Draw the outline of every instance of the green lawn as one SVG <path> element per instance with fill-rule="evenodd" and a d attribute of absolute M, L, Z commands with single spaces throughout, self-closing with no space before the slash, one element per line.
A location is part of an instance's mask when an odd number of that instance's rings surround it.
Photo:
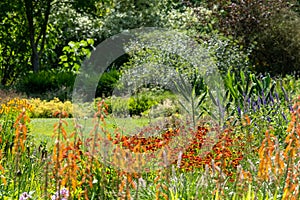
<path fill-rule="evenodd" d="M 57 124 L 59 120 L 60 119 L 50 118 L 33 118 L 35 119 L 31 119 L 30 132 L 33 137 L 38 141 L 48 141 L 52 144 L 51 140 L 55 141 L 52 137 L 52 136 L 54 132 L 55 124 Z M 112 131 L 117 127 L 121 128 L 122 130 L 126 130 L 126 132 L 133 133 L 136 129 L 136 128 L 145 126 L 149 124 L 149 119 L 147 118 L 107 118 L 106 120 L 108 129 L 111 129 Z M 78 122 L 82 125 L 83 125 L 84 129 L 84 133 L 88 134 L 93 127 L 94 125 L 93 119 L 89 119 L 83 120 L 83 119 Z M 66 119 L 63 119 L 67 121 L 67 126 L 63 125 L 68 134 L 69 133 L 73 132 L 75 130 L 74 127 L 74 119 L 70 118 Z"/>

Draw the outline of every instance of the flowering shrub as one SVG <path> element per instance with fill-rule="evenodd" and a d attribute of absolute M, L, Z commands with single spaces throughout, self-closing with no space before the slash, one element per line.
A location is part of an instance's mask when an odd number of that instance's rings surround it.
<path fill-rule="evenodd" d="M 54 113 L 59 110 L 64 110 L 70 114 L 73 112 L 73 106 L 71 102 L 69 101 L 61 102 L 58 98 L 54 98 L 53 100 L 48 101 L 37 98 L 38 99 L 30 99 L 29 102 L 32 106 L 32 110 L 30 114 L 30 117 L 35 118 L 50 118 L 54 117 Z"/>
<path fill-rule="evenodd" d="M 27 100 L 14 99 L 2 105 L 0 119 L 2 119 L 0 165 L 0 193 L 4 198 L 9 197 L 16 199 L 52 199 L 56 200 L 75 199 L 90 199 L 96 196 L 102 199 L 193 199 L 211 195 L 215 199 L 236 199 L 243 198 L 252 199 L 256 197 L 260 199 L 275 198 L 288 199 L 298 199 L 299 193 L 299 152 L 300 144 L 299 139 L 300 97 L 291 110 L 291 120 L 286 131 L 286 136 L 281 143 L 275 131 L 271 126 L 265 131 L 265 135 L 257 137 L 260 126 L 256 125 L 259 121 L 254 119 L 254 113 L 240 115 L 240 120 L 234 127 L 230 125 L 221 131 L 214 127 L 199 125 L 195 131 L 188 130 L 192 136 L 183 150 L 170 152 L 172 163 L 164 169 L 142 172 L 127 172 L 105 165 L 99 160 L 94 152 L 103 142 L 101 137 L 96 137 L 100 132 L 105 133 L 112 144 L 135 153 L 153 153 L 172 143 L 173 139 L 180 135 L 182 130 L 178 123 L 180 118 L 170 117 L 163 126 L 158 129 L 154 126 L 146 127 L 133 136 L 123 135 L 116 129 L 114 133 L 109 129 L 105 129 L 109 106 L 104 101 L 99 101 L 97 105 L 97 111 L 94 116 L 94 126 L 89 135 L 84 135 L 81 131 L 81 125 L 75 123 L 76 128 L 74 132 L 68 134 L 64 127 L 69 125 L 65 118 L 69 115 L 61 106 L 52 115 L 59 118 L 53 130 L 54 145 L 45 150 L 43 146 L 36 146 L 28 136 L 27 126 L 30 122 L 29 116 L 32 107 Z M 217 141 L 208 140 L 210 131 L 217 131 Z M 212 149 L 204 149 L 209 143 Z M 35 191 L 29 193 L 22 191 Z M 12 195 L 11 191 L 15 191 Z"/>
<path fill-rule="evenodd" d="M 243 157 L 243 152 L 242 154 L 241 148 L 243 144 L 240 137 L 234 137 L 231 130 L 225 130 L 224 133 L 220 134 L 217 143 L 213 145 L 213 147 L 211 151 L 201 153 L 201 150 L 207 141 L 205 139 L 208 129 L 204 127 L 199 126 L 196 132 L 190 134 L 194 135 L 193 139 L 180 156 L 179 154 L 179 159 L 174 159 L 173 164 L 177 166 L 184 171 L 191 171 L 197 169 L 204 169 L 205 165 L 211 166 L 211 163 L 214 162 L 214 165 L 211 167 L 222 167 L 223 173 L 230 177 L 234 174 L 239 164 Z M 174 137 L 178 136 L 180 129 L 176 129 L 168 128 L 170 129 L 162 133 L 158 136 L 142 137 L 137 136 L 139 135 L 129 136 L 121 136 L 120 134 L 116 134 L 113 139 L 110 134 L 107 139 L 112 140 L 113 144 L 121 144 L 125 148 L 129 149 L 133 152 L 152 152 L 156 151 L 169 143 Z M 173 157 L 178 157 L 178 155 L 173 155 Z"/>
<path fill-rule="evenodd" d="M 30 122 L 28 114 L 31 110 L 31 106 L 27 100 L 14 98 L 5 103 L 1 105 L 0 114 L 0 158 L 1 156 L 0 165 L 0 184 L 1 197 L 7 194 L 6 192 L 10 193 L 7 188 L 12 191 L 17 189 L 25 191 L 32 189 L 21 183 L 22 182 L 29 178 L 31 170 L 34 166 L 34 162 L 37 157 L 28 155 L 32 153 L 30 148 L 29 148 L 31 140 L 28 136 L 28 131 L 27 127 Z M 24 193 L 20 197 L 20 199 L 27 199 L 31 198 L 31 195 Z M 19 199 L 19 196 L 16 196 L 17 192 L 13 195 L 14 199 Z M 37 151 L 35 155 L 38 155 Z"/>
<path fill-rule="evenodd" d="M 1 105 L 0 114 L 0 149 L 2 149 L 5 151 L 2 153 L 7 153 L 12 147 L 14 144 L 15 137 L 14 132 L 18 126 L 17 127 L 17 123 L 20 121 L 20 117 L 25 116 L 31 111 L 32 107 L 26 99 L 22 99 L 14 98 L 5 103 Z M 25 132 L 24 129 L 23 132 Z"/>
<path fill-rule="evenodd" d="M 299 160 L 300 150 L 299 152 L 300 144 L 300 126 L 299 122 L 300 118 L 300 96 L 294 105 L 291 113 L 292 117 L 291 121 L 288 126 L 287 131 L 287 135 L 284 142 L 284 147 L 282 148 L 278 142 L 278 138 L 273 134 L 273 130 L 266 131 L 265 135 L 265 139 L 263 140 L 258 152 L 259 156 L 260 164 L 259 162 L 258 177 L 259 181 L 264 182 L 268 182 L 269 184 L 282 189 L 282 199 L 299 199 L 300 193 L 299 177 L 300 175 L 300 164 Z M 273 192 L 270 188 L 267 192 Z"/>

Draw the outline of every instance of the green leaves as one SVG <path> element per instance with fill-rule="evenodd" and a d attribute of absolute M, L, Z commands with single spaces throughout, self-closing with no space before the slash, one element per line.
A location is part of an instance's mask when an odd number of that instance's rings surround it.
<path fill-rule="evenodd" d="M 237 108 L 243 109 L 246 104 L 249 104 L 249 99 L 259 98 L 263 98 L 263 101 L 270 101 L 272 95 L 273 97 L 274 95 L 276 83 L 275 80 L 272 79 L 269 74 L 262 76 L 259 78 L 254 74 L 250 72 L 247 72 L 247 76 L 242 70 L 238 73 L 233 72 L 232 70 L 228 70 L 225 78 L 224 78 L 228 103 L 226 107 L 229 108 L 229 104 L 233 105 Z M 251 106 L 253 105 L 247 105 L 247 107 Z"/>
<path fill-rule="evenodd" d="M 230 93 L 230 97 L 231 96 L 235 99 L 237 99 L 238 98 L 237 93 L 236 86 L 235 82 L 236 83 L 235 75 L 233 72 L 232 75 L 230 70 L 228 70 L 225 80 L 225 85 L 228 89 Z"/>
<path fill-rule="evenodd" d="M 66 71 L 70 71 L 74 73 L 78 73 L 80 68 L 81 64 L 85 57 L 89 57 L 91 55 L 91 51 L 94 47 L 93 48 L 94 40 L 90 38 L 89 39 L 83 40 L 79 42 L 70 41 L 67 47 L 66 45 L 63 49 L 63 55 L 59 56 L 60 62 L 58 63 L 62 65 L 64 70 Z"/>
<path fill-rule="evenodd" d="M 66 62 L 68 59 L 67 55 L 64 55 L 60 56 L 61 63 L 62 62 Z M 66 50 L 65 47 L 64 50 Z"/>

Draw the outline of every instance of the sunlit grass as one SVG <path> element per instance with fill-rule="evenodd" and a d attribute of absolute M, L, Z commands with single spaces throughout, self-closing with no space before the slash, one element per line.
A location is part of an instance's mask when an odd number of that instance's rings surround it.
<path fill-rule="evenodd" d="M 54 124 L 56 124 L 59 120 L 55 118 L 33 118 L 35 119 L 31 119 L 30 126 L 30 133 L 38 142 L 43 141 L 45 141 L 50 142 L 54 140 L 52 137 L 54 128 Z M 132 134 L 137 130 L 135 129 L 145 126 L 149 124 L 149 120 L 150 119 L 141 117 L 139 118 L 108 118 L 107 120 L 108 122 L 106 128 L 107 128 L 112 131 L 116 129 L 117 127 L 123 130 L 125 133 Z M 84 133 L 88 134 L 91 129 L 93 128 L 94 124 L 92 117 L 87 119 L 80 119 L 79 122 L 83 127 L 84 131 Z M 64 120 L 66 120 L 68 124 L 65 128 L 68 133 L 70 133 L 74 131 L 75 130 L 74 125 L 74 118 L 68 118 Z"/>

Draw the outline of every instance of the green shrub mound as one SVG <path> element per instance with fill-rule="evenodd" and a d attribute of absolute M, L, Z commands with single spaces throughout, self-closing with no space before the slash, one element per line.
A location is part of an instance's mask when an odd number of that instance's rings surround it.
<path fill-rule="evenodd" d="M 25 77 L 20 80 L 17 85 L 17 90 L 20 92 L 25 93 L 28 97 L 45 99 L 46 100 L 50 100 L 56 97 L 63 101 L 71 98 L 71 94 L 73 89 L 74 82 L 76 77 L 73 73 L 69 72 L 61 72 L 54 70 L 48 70 L 46 71 L 41 71 L 37 73 L 30 73 Z"/>

